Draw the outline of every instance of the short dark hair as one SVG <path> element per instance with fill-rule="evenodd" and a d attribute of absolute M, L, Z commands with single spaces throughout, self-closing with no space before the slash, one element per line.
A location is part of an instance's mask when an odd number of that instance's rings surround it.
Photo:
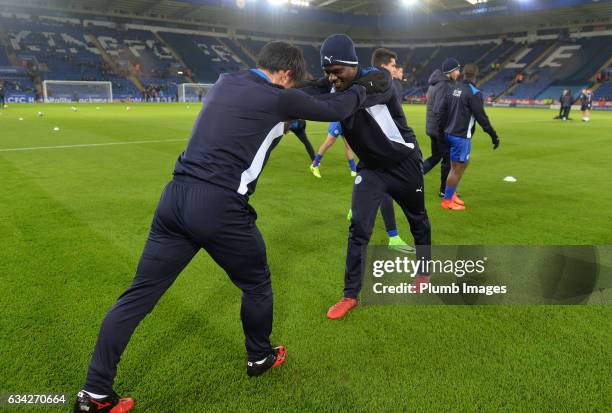
<path fill-rule="evenodd" d="M 284 70 L 290 70 L 293 81 L 302 81 L 306 73 L 306 63 L 301 49 L 289 43 L 281 41 L 272 41 L 265 45 L 258 54 L 256 63 L 257 67 L 265 69 L 272 73 Z"/>
<path fill-rule="evenodd" d="M 397 53 L 385 48 L 377 48 L 372 55 L 371 62 L 372 66 L 379 66 L 386 65 L 390 63 L 391 59 L 395 59 L 397 62 Z"/>
<path fill-rule="evenodd" d="M 463 69 L 463 76 L 466 80 L 470 80 L 473 81 L 476 79 L 479 74 L 479 70 L 477 65 L 473 63 L 470 63 L 465 65 Z"/>

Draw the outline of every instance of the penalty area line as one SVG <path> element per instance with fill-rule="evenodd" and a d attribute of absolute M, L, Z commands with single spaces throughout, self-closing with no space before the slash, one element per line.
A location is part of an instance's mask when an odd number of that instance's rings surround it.
<path fill-rule="evenodd" d="M 56 149 L 81 148 L 92 147 L 101 147 L 105 146 L 126 145 L 138 144 L 159 143 L 165 143 L 187 141 L 186 137 L 179 139 L 151 140 L 130 141 L 110 142 L 105 143 L 83 144 L 67 145 L 45 146 L 33 147 L 11 148 L 0 148 L 0 152 L 8 152 L 31 151 L 37 150 Z"/>

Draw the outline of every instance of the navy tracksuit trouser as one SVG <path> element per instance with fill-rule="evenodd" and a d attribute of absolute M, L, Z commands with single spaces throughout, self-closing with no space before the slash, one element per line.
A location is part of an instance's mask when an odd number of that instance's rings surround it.
<path fill-rule="evenodd" d="M 432 169 L 441 161 L 440 188 L 440 194 L 445 192 L 447 178 L 451 168 L 449 148 L 445 140 L 440 140 L 434 136 L 429 136 L 431 143 L 431 156 L 425 160 L 423 165 L 424 169 L 424 174 L 426 174 Z"/>
<path fill-rule="evenodd" d="M 291 130 L 302 143 L 304 146 L 312 162 L 315 158 L 315 152 L 313 147 L 312 146 L 311 142 L 310 142 L 306 133 L 306 128 L 302 128 L 298 129 L 293 129 Z"/>
<path fill-rule="evenodd" d="M 234 284 L 242 290 L 241 318 L 246 341 L 246 347 L 249 360 L 261 360 L 272 352 L 269 338 L 272 328 L 273 302 L 270 273 L 267 263 L 265 243 L 255 223 L 256 212 L 248 203 L 248 198 L 232 190 L 201 181 L 179 176 L 174 178 L 165 188 L 154 216 L 149 235 L 132 284 L 119 298 L 103 320 L 89 368 L 84 389 L 97 394 L 110 394 L 120 358 L 138 324 L 154 307 L 163 294 L 200 249 L 205 249 L 217 264 L 225 270 Z"/>
<path fill-rule="evenodd" d="M 393 204 L 393 199 L 387 194 L 385 194 L 381 202 L 380 207 L 381 216 L 382 216 L 385 228 L 387 232 L 393 230 L 397 230 L 397 226 L 395 218 L 395 214 Z"/>
<path fill-rule="evenodd" d="M 569 119 L 569 115 L 571 108 L 571 106 L 565 106 L 567 107 L 562 107 L 562 118 L 564 118 Z"/>
<path fill-rule="evenodd" d="M 345 275 L 344 297 L 357 298 L 362 286 L 366 248 L 369 242 L 374 225 L 377 212 L 386 193 L 401 207 L 409 223 L 415 244 L 417 258 L 430 259 L 431 230 L 425 206 L 422 162 L 416 153 L 414 157 L 408 158 L 395 166 L 387 168 L 373 169 L 359 166 L 353 190 L 352 201 L 352 217 L 349 230 Z"/>

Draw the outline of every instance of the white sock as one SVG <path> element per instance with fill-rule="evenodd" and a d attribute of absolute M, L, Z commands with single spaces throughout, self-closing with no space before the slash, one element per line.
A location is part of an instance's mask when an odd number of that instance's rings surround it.
<path fill-rule="evenodd" d="M 102 395 L 93 393 L 83 390 L 81 391 L 87 394 L 95 399 L 99 399 L 107 397 L 107 395 Z"/>

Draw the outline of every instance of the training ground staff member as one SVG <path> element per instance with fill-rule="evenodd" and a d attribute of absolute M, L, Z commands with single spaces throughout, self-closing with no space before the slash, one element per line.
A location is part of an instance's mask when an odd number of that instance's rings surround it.
<path fill-rule="evenodd" d="M 315 98 L 291 87 L 305 75 L 305 62 L 301 50 L 285 42 L 271 42 L 262 49 L 257 60 L 257 69 L 222 75 L 207 95 L 187 146 L 176 162 L 173 179 L 164 189 L 153 219 L 149 236 L 132 284 L 119 298 L 104 319 L 90 364 L 84 388 L 78 396 L 74 412 L 105 413 L 118 406 L 112 413 L 129 411 L 135 403 L 131 398 L 120 399 L 112 388 L 118 362 L 136 326 L 153 308 L 160 298 L 198 251 L 202 248 L 225 270 L 234 284 L 242 290 L 241 318 L 246 341 L 248 376 L 255 376 L 283 363 L 285 358 L 284 347 L 271 348 L 269 338 L 272 328 L 273 304 L 271 283 L 264 241 L 255 223 L 256 214 L 249 202 L 274 140 L 283 135 L 284 122 L 293 119 L 328 121 L 347 118 L 364 103 L 367 90 L 376 90 L 376 82 L 386 86 L 387 81 L 379 76 L 373 76 L 356 85 L 342 93 Z"/>
<path fill-rule="evenodd" d="M 426 117 L 426 133 L 429 137 L 431 141 L 431 156 L 424 161 L 423 169 L 425 175 L 441 161 L 439 196 L 443 197 L 446 185 L 447 176 L 450 170 L 450 157 L 448 145 L 444 139 L 440 139 L 439 135 L 439 129 L 434 111 L 434 108 L 440 105 L 448 92 L 449 82 L 455 82 L 461 75 L 459 62 L 453 58 L 447 58 L 442 65 L 442 70 L 436 69 L 430 76 L 428 81 Z"/>
<path fill-rule="evenodd" d="M 560 99 L 561 111 L 561 119 L 565 121 L 569 119 L 569 114 L 572 106 L 574 102 L 572 94 L 570 90 L 565 90 L 563 94 Z"/>
<path fill-rule="evenodd" d="M 413 131 L 407 124 L 401 104 L 391 83 L 391 72 L 374 67 L 365 69 L 358 67 L 358 61 L 353 42 L 348 36 L 338 34 L 327 37 L 321 48 L 321 62 L 327 77 L 308 88 L 309 93 L 333 89 L 337 92 L 345 91 L 369 73 L 382 73 L 389 81 L 389 86 L 381 93 L 369 95 L 363 108 L 340 122 L 347 142 L 360 159 L 352 195 L 352 216 L 349 230 L 343 298 L 328 310 L 327 317 L 331 319 L 340 319 L 357 304 L 357 298 L 362 286 L 364 257 L 364 250 L 369 243 L 378 209 L 385 194 L 389 194 L 400 206 L 409 222 L 416 248 L 417 257 L 428 256 L 431 239 L 430 225 L 425 207 L 421 154 Z"/>

